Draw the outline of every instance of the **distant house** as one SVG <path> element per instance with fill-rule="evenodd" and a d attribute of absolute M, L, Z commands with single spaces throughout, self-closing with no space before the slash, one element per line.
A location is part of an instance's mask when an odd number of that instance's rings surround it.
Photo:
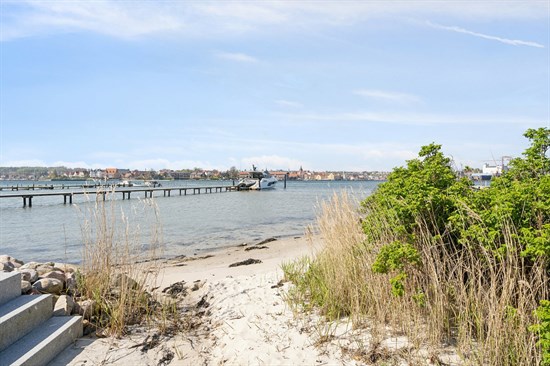
<path fill-rule="evenodd" d="M 189 172 L 172 172 L 171 174 L 174 180 L 187 180 L 191 178 L 191 173 Z"/>
<path fill-rule="evenodd" d="M 285 178 L 289 173 L 285 171 L 280 171 L 280 170 L 278 171 L 274 171 L 270 172 L 271 175 L 276 177 L 277 179 L 277 180 L 281 181 L 285 180 Z"/>
<path fill-rule="evenodd" d="M 105 174 L 107 178 L 117 178 L 118 176 L 118 169 L 113 167 L 110 167 L 105 169 Z"/>

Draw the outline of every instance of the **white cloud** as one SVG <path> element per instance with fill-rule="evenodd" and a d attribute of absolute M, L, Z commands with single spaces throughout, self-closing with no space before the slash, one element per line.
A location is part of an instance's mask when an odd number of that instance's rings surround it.
<path fill-rule="evenodd" d="M 219 52 L 215 54 L 217 57 L 228 60 L 239 62 L 249 63 L 253 63 L 258 62 L 258 59 L 249 55 L 242 53 L 233 53 L 223 52 Z"/>
<path fill-rule="evenodd" d="M 107 0 L 81 1 L 2 0 L 2 40 L 62 32 L 89 31 L 121 38 L 125 38 L 161 34 L 197 38 L 208 38 L 270 30 L 279 32 L 283 30 L 310 29 L 315 27 L 348 25 L 376 18 L 402 16 L 408 18 L 416 17 L 443 16 L 465 19 L 534 19 L 547 17 L 548 5 L 546 1 L 529 0 L 512 2 L 504 0 L 479 0 L 464 6 L 463 1 L 415 1 L 399 2 L 377 1 L 354 2 L 324 1 L 320 7 L 318 2 L 304 1 L 265 1 L 261 2 L 239 1 L 216 1 L 202 2 L 180 1 L 125 1 Z"/>
<path fill-rule="evenodd" d="M 15 160 L 2 162 L 0 165 L 4 167 L 29 167 L 38 166 L 42 167 L 43 166 L 47 166 L 44 162 L 44 161 L 37 159 L 23 159 L 21 160 Z"/>
<path fill-rule="evenodd" d="M 354 91 L 354 94 L 364 97 L 369 98 L 380 100 L 404 103 L 419 102 L 420 98 L 414 95 L 404 93 L 384 91 L 379 90 L 367 89 L 361 89 Z"/>
<path fill-rule="evenodd" d="M 519 40 L 510 39 L 479 33 L 455 26 L 446 26 L 434 23 L 428 21 L 426 24 L 433 28 L 451 31 L 466 34 L 485 39 L 489 40 L 496 41 L 506 44 L 516 46 L 526 46 L 538 48 L 545 48 L 545 46 L 541 44 L 535 42 Z"/>
<path fill-rule="evenodd" d="M 130 38 L 155 33 L 181 31 L 184 24 L 181 19 L 168 11 L 165 7 L 144 2 L 135 3 L 131 5 L 106 0 L 86 1 L 43 1 L 33 0 L 20 2 L 8 1 L 3 7 L 4 14 L 8 15 L 10 7 L 14 4 L 23 5 L 24 9 L 10 15 L 10 21 L 3 24 L 2 40 L 55 32 L 64 32 L 78 30 L 83 30 L 123 38 Z"/>

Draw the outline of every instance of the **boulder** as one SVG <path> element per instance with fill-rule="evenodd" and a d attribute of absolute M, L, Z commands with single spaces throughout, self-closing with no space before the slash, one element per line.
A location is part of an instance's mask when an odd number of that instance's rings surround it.
<path fill-rule="evenodd" d="M 32 261 L 22 265 L 20 268 L 21 269 L 36 269 L 40 264 L 40 263 Z"/>
<path fill-rule="evenodd" d="M 64 273 L 60 271 L 52 271 L 43 274 L 39 277 L 44 278 L 51 278 L 56 279 L 64 283 L 66 278 Z"/>
<path fill-rule="evenodd" d="M 90 299 L 88 300 L 80 301 L 76 303 L 75 312 L 80 315 L 81 315 L 86 319 L 90 319 L 95 312 L 97 312 L 97 305 L 95 301 Z"/>
<path fill-rule="evenodd" d="M 46 293 L 59 295 L 62 292 L 64 284 L 63 282 L 57 279 L 51 278 L 42 278 L 37 281 L 33 284 L 33 288 L 42 293 Z"/>
<path fill-rule="evenodd" d="M 25 280 L 22 280 L 21 283 L 21 292 L 22 294 L 26 294 L 30 292 L 32 289 L 32 285 L 29 281 Z"/>
<path fill-rule="evenodd" d="M 77 294 L 77 286 L 76 273 L 74 272 L 66 272 L 65 275 L 65 286 L 67 290 L 68 293 L 72 295 Z"/>
<path fill-rule="evenodd" d="M 12 262 L 16 268 L 17 268 L 24 264 L 24 262 L 8 255 L 0 255 L 0 262 Z"/>
<path fill-rule="evenodd" d="M 69 272 L 74 272 L 78 271 L 78 265 L 67 263 L 60 263 L 56 262 L 55 264 L 54 262 L 54 267 L 61 270 L 66 273 Z"/>
<path fill-rule="evenodd" d="M 12 257 L 8 255 L 0 255 L 0 262 L 7 262 L 11 261 Z"/>
<path fill-rule="evenodd" d="M 27 269 L 19 269 L 19 271 L 23 280 L 28 281 L 32 284 L 38 280 L 38 273 L 36 270 L 29 268 L 25 268 Z"/>
<path fill-rule="evenodd" d="M 54 307 L 53 316 L 68 316 L 72 314 L 75 306 L 75 303 L 73 299 L 69 296 L 65 295 L 61 295 L 57 300 Z"/>
<path fill-rule="evenodd" d="M 113 287 L 117 289 L 123 288 L 128 289 L 138 289 L 141 287 L 140 286 L 136 281 L 125 274 L 118 274 L 111 279 L 111 284 L 110 282 L 111 287 Z"/>
<path fill-rule="evenodd" d="M 44 264 L 40 264 L 35 268 L 39 275 L 40 276 L 41 276 L 49 272 L 54 271 L 54 267 L 48 263 L 42 263 Z"/>
<path fill-rule="evenodd" d="M 14 269 L 13 264 L 12 264 L 9 262 L 0 262 L 0 271 L 8 272 L 12 272 Z"/>

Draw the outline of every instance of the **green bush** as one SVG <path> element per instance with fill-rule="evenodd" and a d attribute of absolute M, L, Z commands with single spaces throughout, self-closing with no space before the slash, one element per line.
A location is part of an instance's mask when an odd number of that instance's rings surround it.
<path fill-rule="evenodd" d="M 550 366 L 550 301 L 546 300 L 541 300 L 540 305 L 535 312 L 535 314 L 539 322 L 539 323 L 530 327 L 530 330 L 536 333 L 539 338 L 538 344 L 542 350 L 542 359 L 541 366 Z"/>
<path fill-rule="evenodd" d="M 395 169 L 373 194 L 361 202 L 360 219 L 348 207 L 344 209 L 336 205 L 323 215 L 319 227 L 326 246 L 314 258 L 286 274 L 294 283 L 303 303 L 318 309 L 330 319 L 345 315 L 361 323 L 366 316 L 383 330 L 387 324 L 405 329 L 410 337 L 437 346 L 441 341 L 454 343 L 463 355 L 474 364 L 499 365 L 531 365 L 543 360 L 545 366 L 549 366 L 549 342 L 550 206 L 550 161 L 547 155 L 550 144 L 550 128 L 528 129 L 525 134 L 531 143 L 522 156 L 512 160 L 510 170 L 493 179 L 489 188 L 477 190 L 469 179 L 460 177 L 453 169 L 451 160 L 442 153 L 440 145 L 432 144 L 422 147 L 418 158 L 408 161 L 406 166 Z M 351 240 L 345 239 L 346 233 L 355 233 Z"/>

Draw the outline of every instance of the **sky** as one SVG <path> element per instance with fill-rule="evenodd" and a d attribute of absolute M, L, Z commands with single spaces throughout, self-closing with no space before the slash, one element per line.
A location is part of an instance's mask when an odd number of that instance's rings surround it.
<path fill-rule="evenodd" d="M 61 166 L 91 169 L 111 167 L 145 170 L 176 169 L 250 169 L 253 164 L 262 169 L 352 171 L 388 171 L 416 157 L 421 146 L 436 142 L 458 167 L 500 163 L 502 156 L 520 156 L 529 143 L 522 135 L 529 128 L 550 127 L 550 1 L 451 0 L 433 1 L 328 1 L 250 1 L 16 0 L 0 0 L 0 166 Z"/>

